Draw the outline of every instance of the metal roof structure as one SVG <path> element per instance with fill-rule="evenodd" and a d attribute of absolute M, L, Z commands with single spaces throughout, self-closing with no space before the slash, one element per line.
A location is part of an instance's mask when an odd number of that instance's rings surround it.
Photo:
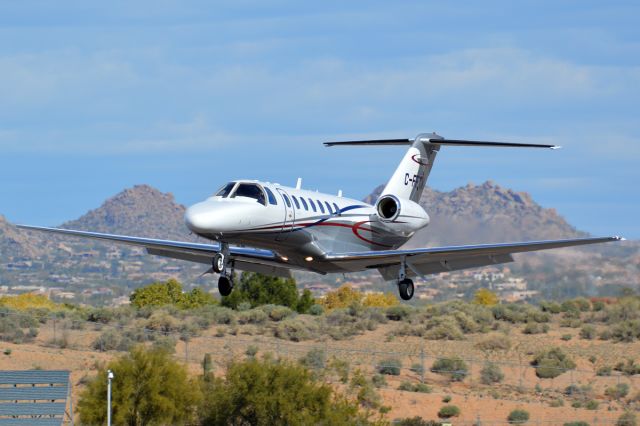
<path fill-rule="evenodd" d="M 59 426 L 64 423 L 73 424 L 71 389 L 69 381 L 70 372 L 65 370 L 36 370 L 14 371 L 0 370 L 0 426 L 21 426 L 25 425 L 44 426 Z"/>

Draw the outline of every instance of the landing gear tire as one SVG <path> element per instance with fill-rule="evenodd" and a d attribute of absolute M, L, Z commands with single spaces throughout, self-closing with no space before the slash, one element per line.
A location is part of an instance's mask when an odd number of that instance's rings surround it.
<path fill-rule="evenodd" d="M 409 300 L 413 297 L 414 293 L 414 285 L 412 280 L 407 278 L 405 278 L 398 283 L 398 288 L 400 296 L 403 300 Z"/>
<path fill-rule="evenodd" d="M 231 281 L 228 277 L 224 276 L 220 276 L 219 280 L 218 281 L 218 289 L 221 296 L 228 296 L 232 293 L 233 285 Z"/>
<path fill-rule="evenodd" d="M 212 266 L 214 272 L 217 273 L 221 273 L 225 268 L 225 257 L 223 253 L 216 253 L 213 259 Z"/>

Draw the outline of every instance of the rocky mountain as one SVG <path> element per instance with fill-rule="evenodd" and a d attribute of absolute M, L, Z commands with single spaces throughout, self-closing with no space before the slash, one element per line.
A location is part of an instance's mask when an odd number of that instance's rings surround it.
<path fill-rule="evenodd" d="M 192 239 L 184 223 L 185 206 L 176 203 L 172 194 L 164 193 L 147 185 L 137 185 L 132 188 L 127 189 L 108 199 L 99 207 L 89 212 L 75 220 L 64 223 L 62 227 L 71 229 L 88 230 L 99 232 L 141 236 L 153 238 L 177 240 Z"/>
<path fill-rule="evenodd" d="M 426 187 L 419 202 L 430 215 L 431 221 L 430 225 L 417 233 L 407 246 L 444 245 L 516 241 L 579 237 L 588 235 L 577 230 L 553 209 L 542 207 L 534 201 L 528 193 L 514 191 L 500 186 L 490 181 L 478 185 L 469 184 L 449 192 L 442 192 Z M 364 200 L 374 204 L 384 187 L 380 186 Z"/>
<path fill-rule="evenodd" d="M 37 237 L 28 235 L 28 234 L 19 230 L 13 225 L 6 220 L 4 216 L 0 215 L 0 259 L 29 258 L 37 257 L 43 254 L 38 241 Z"/>

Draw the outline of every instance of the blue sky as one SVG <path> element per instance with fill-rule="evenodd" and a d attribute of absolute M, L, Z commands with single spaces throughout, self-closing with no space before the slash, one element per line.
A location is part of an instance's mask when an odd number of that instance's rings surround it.
<path fill-rule="evenodd" d="M 440 191 L 490 179 L 516 190 L 530 192 L 544 207 L 554 207 L 574 225 L 595 234 L 618 234 L 640 239 L 640 127 L 640 2 L 538 1 L 429 2 L 425 1 L 275 2 L 241 1 L 218 2 L 156 1 L 129 2 L 0 1 L 0 212 L 13 222 L 52 225 L 77 217 L 126 187 L 145 182 L 172 194 L 185 205 L 206 197 L 225 181 L 235 178 L 257 178 L 293 185 L 300 175 L 306 187 L 361 198 L 390 176 L 404 152 L 394 148 L 322 148 L 321 141 L 357 137 L 412 137 L 423 131 L 436 131 L 446 137 L 505 140 L 561 144 L 562 151 L 546 151 L 443 148 L 429 183 Z"/>

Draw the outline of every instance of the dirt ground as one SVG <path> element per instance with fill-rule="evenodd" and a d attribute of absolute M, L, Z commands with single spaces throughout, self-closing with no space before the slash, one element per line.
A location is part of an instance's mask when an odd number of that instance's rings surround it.
<path fill-rule="evenodd" d="M 255 328 L 241 326 L 236 336 L 226 334 L 222 337 L 215 337 L 221 326 L 213 327 L 187 344 L 179 340 L 176 346 L 176 358 L 187 361 L 189 369 L 193 374 L 201 374 L 201 361 L 206 353 L 211 353 L 220 370 L 227 360 L 243 356 L 249 346 L 255 346 L 261 354 L 268 352 L 297 360 L 313 348 L 324 349 L 329 356 L 349 361 L 351 368 L 374 374 L 376 366 L 391 355 L 402 360 L 403 368 L 399 377 L 387 376 L 387 386 L 379 390 L 384 405 L 392 408 L 385 416 L 390 419 L 418 416 L 428 419 L 437 419 L 437 412 L 444 405 L 443 396 L 450 395 L 452 404 L 461 408 L 461 416 L 453 420 L 451 424 L 472 424 L 479 419 L 485 424 L 505 424 L 509 411 L 519 408 L 529 411 L 531 418 L 529 424 L 552 425 L 581 419 L 591 424 L 613 424 L 623 411 L 623 406 L 604 397 L 604 389 L 623 380 L 631 386 L 630 396 L 640 392 L 640 378 L 599 377 L 594 374 L 596 367 L 610 365 L 630 357 L 636 359 L 640 356 L 640 343 L 623 344 L 594 340 L 590 341 L 580 340 L 578 334 L 579 330 L 553 327 L 547 335 L 524 335 L 515 327 L 509 334 L 513 347 L 505 352 L 486 353 L 476 349 L 475 343 L 485 335 L 472 335 L 463 341 L 428 341 L 417 337 L 389 338 L 389 331 L 398 324 L 390 323 L 381 326 L 376 330 L 342 341 L 326 339 L 310 342 L 288 342 L 269 336 L 256 334 Z M 0 343 L 0 369 L 7 370 L 39 369 L 71 369 L 74 402 L 77 403 L 83 380 L 94 375 L 98 366 L 122 352 L 99 352 L 89 348 L 101 331 L 89 329 L 65 331 L 69 347 L 63 350 L 52 346 L 53 328 L 48 324 L 42 326 L 35 342 L 27 344 Z M 538 379 L 533 369 L 526 366 L 534 354 L 544 347 L 562 346 L 577 363 L 577 371 L 565 373 L 555 379 Z M 437 357 L 457 355 L 469 360 L 470 373 L 463 383 L 450 383 L 447 378 L 430 372 L 428 367 Z M 598 409 L 573 408 L 571 399 L 561 393 L 570 384 L 591 386 L 594 399 L 600 403 Z M 479 382 L 479 372 L 486 358 L 500 362 L 506 377 L 502 384 L 487 387 Z M 428 394 L 396 390 L 402 380 L 417 383 L 423 379 L 432 389 Z M 420 362 L 426 367 L 423 374 L 412 371 L 408 367 Z M 564 399 L 564 407 L 550 407 L 550 401 L 560 398 Z M 559 338 L 565 334 L 575 335 L 569 342 Z M 62 331 L 56 330 L 58 338 Z"/>

